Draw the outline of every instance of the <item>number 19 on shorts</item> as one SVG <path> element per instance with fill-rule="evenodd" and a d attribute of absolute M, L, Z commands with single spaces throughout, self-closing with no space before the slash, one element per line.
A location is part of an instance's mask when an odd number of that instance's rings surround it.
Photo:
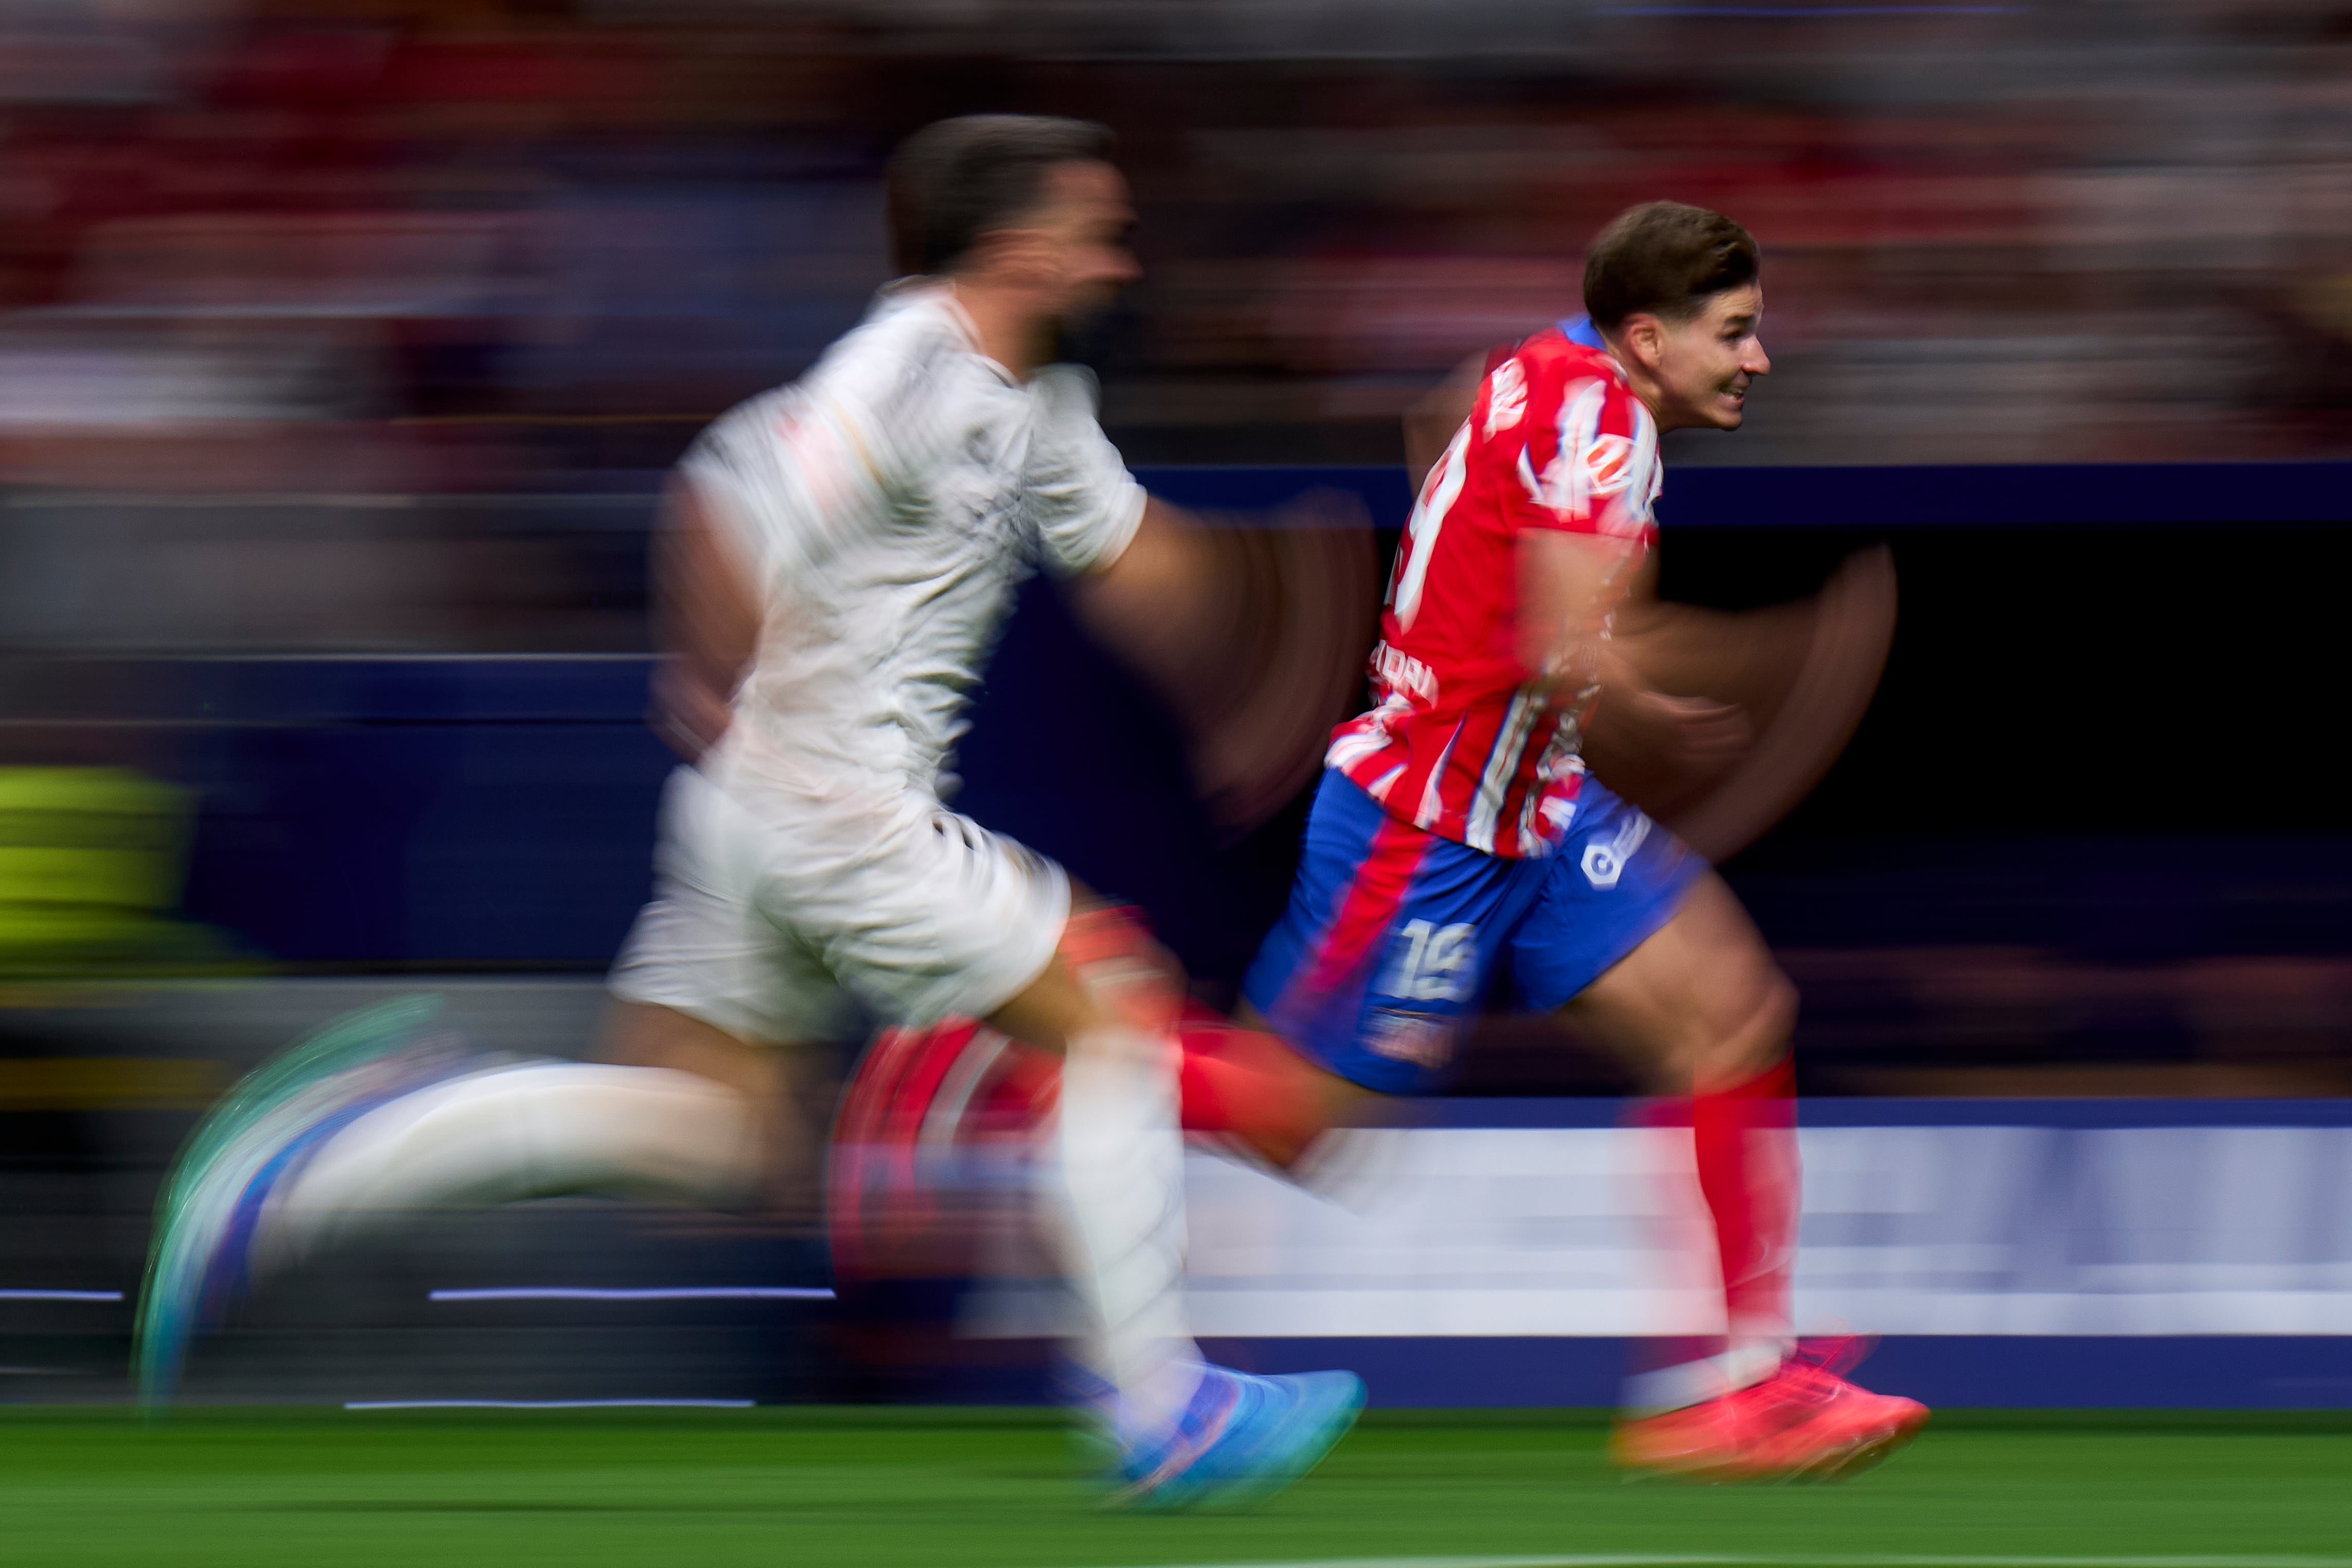
<path fill-rule="evenodd" d="M 1406 921 L 1396 932 L 1394 958 L 1377 988 L 1379 994 L 1419 1001 L 1460 1001 L 1469 996 L 1476 968 L 1476 926 L 1473 923 L 1448 924 L 1441 927 L 1423 919 Z"/>

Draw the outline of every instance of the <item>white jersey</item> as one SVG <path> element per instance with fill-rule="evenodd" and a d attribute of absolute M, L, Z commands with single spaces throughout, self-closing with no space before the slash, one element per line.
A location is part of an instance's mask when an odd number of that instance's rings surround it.
<path fill-rule="evenodd" d="M 763 624 L 753 667 L 736 696 L 729 733 L 705 767 L 731 792 L 839 799 L 845 791 L 939 792 L 942 769 L 1016 584 L 1036 566 L 1071 575 L 1116 559 L 1138 528 L 1146 499 L 1096 421 L 1092 378 L 1075 367 L 1051 367 L 1022 383 L 980 352 L 971 324 L 946 285 L 910 280 L 885 289 L 867 316 L 797 383 L 749 400 L 713 424 L 687 454 L 682 468 L 739 543 L 761 588 Z"/>

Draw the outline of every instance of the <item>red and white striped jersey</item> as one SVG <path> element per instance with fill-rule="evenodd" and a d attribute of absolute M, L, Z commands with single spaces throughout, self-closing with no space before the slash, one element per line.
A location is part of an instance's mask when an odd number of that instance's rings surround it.
<path fill-rule="evenodd" d="M 1652 510 L 1662 482 L 1654 424 L 1609 353 L 1571 341 L 1556 328 L 1535 336 L 1496 362 L 1479 389 L 1469 418 L 1428 475 L 1399 548 L 1371 670 L 1377 706 L 1335 731 L 1327 763 L 1368 791 L 1391 816 L 1487 853 L 1516 858 L 1547 854 L 1568 827 L 1585 770 L 1577 750 L 1589 701 L 1555 707 L 1532 682 L 1518 650 L 1517 539 L 1522 530 L 1541 528 L 1615 536 L 1648 548 L 1656 536 Z"/>

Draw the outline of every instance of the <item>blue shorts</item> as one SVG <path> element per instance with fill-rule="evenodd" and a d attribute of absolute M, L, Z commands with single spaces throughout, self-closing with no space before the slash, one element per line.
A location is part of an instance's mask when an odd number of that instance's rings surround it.
<path fill-rule="evenodd" d="M 1261 947 L 1244 983 L 1244 996 L 1293 1045 L 1332 1072 L 1378 1092 L 1412 1095 L 1436 1088 L 1453 1059 L 1464 1023 L 1476 1011 L 1507 951 L 1519 1005 L 1536 1012 L 1560 1007 L 1667 921 L 1706 866 L 1670 834 L 1587 775 L 1564 838 L 1550 856 L 1520 859 L 1495 857 L 1391 817 L 1361 787 L 1334 770 L 1327 773 L 1314 803 L 1289 908 Z"/>

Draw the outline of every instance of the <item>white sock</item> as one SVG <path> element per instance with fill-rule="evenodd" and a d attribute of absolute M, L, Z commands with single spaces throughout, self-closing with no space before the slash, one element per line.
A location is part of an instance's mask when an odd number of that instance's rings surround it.
<path fill-rule="evenodd" d="M 553 1062 L 502 1067 L 427 1085 L 371 1110 L 324 1141 L 273 1194 L 256 1247 L 259 1263 L 283 1264 L 371 1223 L 421 1208 L 488 1206 L 534 1197 L 589 1192 L 646 1194 L 716 1205 L 741 1200 L 757 1183 L 760 1152 L 754 1110 L 743 1095 L 700 1075 L 663 1068 Z"/>
<path fill-rule="evenodd" d="M 1706 1403 L 1762 1382 L 1779 1370 L 1791 1342 L 1774 1339 L 1736 1341 L 1723 1352 L 1628 1376 L 1622 1399 L 1629 1415 L 1649 1415 Z"/>
<path fill-rule="evenodd" d="M 1179 1118 L 1176 1047 L 1171 1037 L 1115 1027 L 1078 1037 L 1064 1062 L 1058 1113 L 1046 1132 L 1045 1197 L 1063 1243 L 1066 1271 L 1082 1317 L 1073 1353 L 1115 1394 L 1112 1418 L 1121 1441 L 1131 1442 L 1162 1433 L 1182 1415 L 1202 1371 L 1189 1329 L 1183 1292 L 1185 1235 L 1182 1137 Z"/>

